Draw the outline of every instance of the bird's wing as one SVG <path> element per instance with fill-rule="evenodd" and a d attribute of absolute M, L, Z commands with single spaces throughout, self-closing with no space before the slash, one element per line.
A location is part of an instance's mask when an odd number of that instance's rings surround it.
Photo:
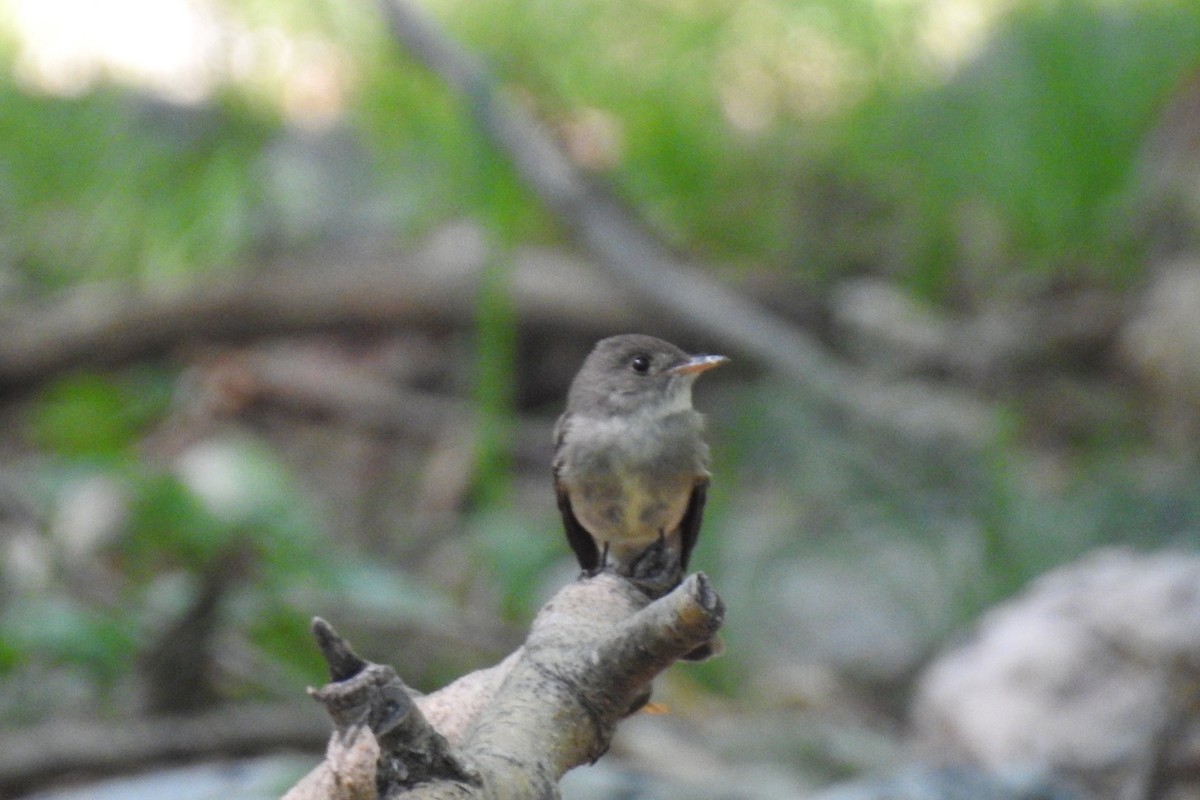
<path fill-rule="evenodd" d="M 702 522 L 707 490 L 710 481 L 709 476 L 705 475 L 697 479 L 693 487 L 686 510 L 679 526 L 681 546 L 681 554 L 680 559 L 682 569 L 686 571 L 690 554 L 698 539 Z"/>
<path fill-rule="evenodd" d="M 553 464 L 554 485 L 558 506 L 563 522 L 567 540 L 578 560 L 582 569 L 586 572 L 593 572 L 600 567 L 601 554 L 594 539 L 578 520 L 572 507 L 568 488 L 561 476 L 562 465 L 559 454 L 562 449 L 564 436 L 570 421 L 570 414 L 563 414 L 556 423 L 554 434 L 555 442 L 555 456 Z"/>
<path fill-rule="evenodd" d="M 600 567 L 600 552 L 594 539 L 578 520 L 572 508 L 568 490 L 564 482 L 560 480 L 556 468 L 554 482 L 558 506 L 563 522 L 567 540 L 574 551 L 581 567 L 586 572 L 592 572 Z"/>

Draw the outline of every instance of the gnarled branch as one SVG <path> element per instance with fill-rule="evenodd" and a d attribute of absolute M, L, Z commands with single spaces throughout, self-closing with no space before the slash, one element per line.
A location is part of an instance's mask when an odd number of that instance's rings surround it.
<path fill-rule="evenodd" d="M 324 620 L 314 620 L 314 632 L 330 666 L 333 683 L 310 692 L 328 711 L 336 727 L 324 761 L 287 794 L 284 800 L 327 800 L 368 797 L 363 787 L 374 787 L 380 798 L 558 798 L 557 780 L 570 768 L 597 760 L 607 749 L 618 722 L 648 700 L 651 680 L 675 661 L 712 639 L 723 622 L 723 605 L 703 574 L 694 574 L 664 596 L 654 600 L 634 582 L 607 572 L 564 586 L 539 613 L 524 644 L 498 665 L 466 676 L 429 695 L 418 695 L 389 667 L 360 660 Z"/>

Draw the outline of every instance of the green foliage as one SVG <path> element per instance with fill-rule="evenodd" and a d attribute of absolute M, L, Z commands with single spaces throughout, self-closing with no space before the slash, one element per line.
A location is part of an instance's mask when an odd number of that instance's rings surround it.
<path fill-rule="evenodd" d="M 864 238 L 878 242 L 870 267 L 897 269 L 928 297 L 953 297 L 965 266 L 1000 273 L 1062 274 L 1079 271 L 1125 281 L 1139 269 L 1130 259 L 1138 150 L 1164 99 L 1200 61 L 1200 14 L 1191 2 L 1154 0 L 1117 4 L 1088 1 L 1018 3 L 990 30 L 980 49 L 948 75 L 925 50 L 924 39 L 938 12 L 925 4 L 782 2 L 668 4 L 542 3 L 511 0 L 482 9 L 475 4 L 452 5 L 451 27 L 491 57 L 500 76 L 528 90 L 541 113 L 569 144 L 575 136 L 611 137 L 611 160 L 600 164 L 632 201 L 677 240 L 719 257 L 798 264 L 808 279 L 861 268 L 861 251 L 829 252 L 830 240 L 801 215 L 831 216 L 855 231 L 842 246 Z M 825 169 L 847 188 L 834 207 L 817 207 L 802 192 Z M 878 211 L 862 212 L 881 202 L 892 222 L 880 231 Z"/>
<path fill-rule="evenodd" d="M 898 271 L 928 297 L 954 297 L 963 267 L 1043 275 L 1081 269 L 1118 280 L 1136 273 L 1131 215 L 1138 148 L 1164 98 L 1200 61 L 1200 12 L 1183 0 L 1020 2 L 989 28 L 979 48 L 948 73 L 926 42 L 940 12 L 931 4 L 766 0 L 750 2 L 612 4 L 591 0 L 566 4 L 504 0 L 486 5 L 446 2 L 435 9 L 452 33 L 485 55 L 512 97 L 535 108 L 587 168 L 600 172 L 675 241 L 716 258 L 796 267 L 804 280 L 815 281 L 865 267 Z M 212 112 L 155 107 L 103 91 L 71 102 L 30 96 L 5 83 L 0 89 L 0 134 L 10 145 L 0 159 L 1 232 L 24 272 L 56 287 L 89 274 L 161 279 L 234 260 L 256 239 L 262 197 L 253 177 L 263 144 L 276 126 L 250 83 Z M 260 2 L 229 5 L 229 11 L 253 28 L 282 28 L 342 47 L 358 79 L 349 121 L 371 146 L 377 173 L 402 199 L 395 223 L 412 231 L 450 216 L 471 215 L 490 220 L 505 239 L 545 235 L 549 223 L 505 163 L 482 141 L 465 108 L 435 78 L 397 52 L 372 10 L 335 3 Z M 829 174 L 841 188 L 829 198 L 813 191 Z"/>
<path fill-rule="evenodd" d="M 390 565 L 379 561 L 348 557 L 331 565 L 331 590 L 344 599 L 369 618 L 377 616 L 392 623 L 398 613 L 421 625 L 435 627 L 453 617 L 458 611 L 453 601 L 446 592 Z"/>
<path fill-rule="evenodd" d="M 200 573 L 215 563 L 218 557 L 239 535 L 240 531 L 224 523 L 177 477 L 169 473 L 139 469 L 131 465 L 128 472 L 132 495 L 128 530 L 120 545 L 126 576 L 140 590 L 164 569 L 181 568 L 191 573 Z"/>
<path fill-rule="evenodd" d="M 146 427 L 164 411 L 169 400 L 170 384 L 167 376 L 161 372 L 144 371 L 119 382 L 89 374 L 73 375 L 58 381 L 45 390 L 31 409 L 30 437 L 38 446 L 63 456 L 110 458 L 132 446 Z"/>
<path fill-rule="evenodd" d="M 258 196 L 250 167 L 272 125 L 234 105 L 202 111 L 135 99 L 115 91 L 103 91 L 70 100 L 30 95 L 0 79 L 0 138 L 7 143 L 0 158 L 0 233 L 12 264 L 35 286 L 59 288 L 84 279 L 123 278 L 151 281 L 176 280 L 201 267 L 226 266 L 251 243 Z"/>
<path fill-rule="evenodd" d="M 483 507 L 493 507 L 508 500 L 512 467 L 511 451 L 515 438 L 515 403 L 517 355 L 517 316 L 509 285 L 509 259 L 506 254 L 494 253 L 487 258 L 477 306 L 475 352 L 475 376 L 474 397 L 477 420 L 476 448 L 477 452 L 476 499 Z"/>
<path fill-rule="evenodd" d="M 271 664 L 285 668 L 299 681 L 303 680 L 315 685 L 327 679 L 328 668 L 320 653 L 314 646 L 310 626 L 311 618 L 304 607 L 272 593 L 252 595 L 253 602 L 243 602 L 242 613 L 249 612 L 249 619 L 237 620 L 245 629 L 249 638 Z M 256 693 L 275 687 L 261 685 L 252 687 Z"/>
<path fill-rule="evenodd" d="M 66 667 L 79 669 L 102 687 L 108 687 L 128 669 L 138 641 L 123 615 L 91 607 L 75 599 L 60 594 L 37 598 L 23 598 L 5 605 L 0 616 L 0 627 L 8 656 L 0 666 L 0 674 L 28 660 L 32 660 L 34 668 Z"/>
<path fill-rule="evenodd" d="M 1138 153 L 1166 97 L 1200 62 L 1200 16 L 1194 4 L 1179 2 L 1096 3 L 1080 1 L 1017 6 L 980 53 L 943 84 L 902 88 L 873 98 L 852 116 L 844 164 L 864 181 L 887 195 L 907 233 L 893 241 L 909 242 L 910 251 L 890 256 L 903 265 L 912 286 L 928 296 L 945 296 L 961 286 L 964 266 L 990 270 L 1062 275 L 1082 271 L 1127 282 L 1140 268 L 1130 258 L 1128 243 L 1135 236 Z M 973 254 L 991 241 L 999 246 L 981 256 Z M 993 288 L 1002 280 L 992 275 L 983 289 Z"/>
<path fill-rule="evenodd" d="M 539 112 L 569 144 L 578 139 L 581 149 L 595 148 L 593 168 L 610 173 L 617 186 L 672 239 L 723 254 L 769 251 L 782 240 L 780 210 L 788 199 L 777 177 L 787 169 L 770 157 L 795 158 L 788 151 L 741 137 L 724 119 L 713 78 L 727 49 L 727 26 L 737 10 L 730 4 L 698 4 L 688 7 L 647 3 L 616 5 L 588 0 L 567 5 L 510 1 L 490 5 L 486 11 L 466 4 L 453 13 L 452 28 L 491 58 L 503 82 L 515 84 L 530 92 Z M 774 8 L 785 4 L 767 3 L 758 6 Z"/>
<path fill-rule="evenodd" d="M 512 97 L 535 108 L 586 167 L 602 173 L 674 241 L 717 258 L 798 267 L 801 279 L 817 282 L 862 267 L 897 270 L 928 297 L 951 297 L 961 288 L 963 265 L 997 273 L 1057 274 L 1082 268 L 1108 277 L 1127 278 L 1136 271 L 1130 216 L 1137 149 L 1163 98 L 1200 58 L 1200 15 L 1183 0 L 1146 0 L 1117 6 L 1085 0 L 1017 3 L 988 33 L 980 49 L 948 75 L 924 42 L 940 11 L 931 4 L 763 0 L 747 3 L 608 4 L 594 0 L 562 4 L 509 0 L 485 5 L 446 2 L 438 10 L 452 33 L 486 56 Z M 464 213 L 491 220 L 499 231 L 543 236 L 547 222 L 505 164 L 480 139 L 470 120 L 471 109 L 450 98 L 440 82 L 399 54 L 385 34 L 358 15 L 319 4 L 301 11 L 286 3 L 257 3 L 247 17 L 335 35 L 354 52 L 362 80 L 350 119 L 371 141 L 382 173 L 402 182 L 409 205 L 403 224 L 419 226 Z M 819 191 L 829 175 L 839 188 L 829 197 Z"/>
<path fill-rule="evenodd" d="M 405 213 L 397 224 L 410 234 L 447 219 L 467 217 L 480 219 L 490 224 L 495 235 L 504 242 L 545 235 L 547 221 L 508 164 L 481 135 L 472 117 L 474 110 L 454 100 L 439 79 L 398 55 L 391 41 L 375 41 L 377 59 L 365 63 L 356 102 L 348 114 L 356 130 L 370 146 L 380 174 L 404 197 Z"/>
<path fill-rule="evenodd" d="M 297 607 L 311 591 L 334 589 L 342 579 L 338 565 L 324 554 L 316 513 L 276 455 L 249 439 L 213 440 L 192 447 L 176 464 L 156 466 L 143 459 L 140 442 L 168 409 L 168 375 L 137 370 L 126 376 L 75 375 L 51 385 L 31 408 L 29 435 L 46 457 L 37 479 L 50 517 L 63 505 L 78 502 L 76 495 L 85 481 L 102 476 L 125 507 L 115 539 L 87 557 L 120 567 L 103 579 L 117 582 L 95 597 L 76 596 L 69 587 L 52 585 L 6 596 L 0 617 L 0 670 L 11 673 L 50 666 L 77 669 L 104 687 L 130 674 L 139 651 L 164 624 L 192 602 L 199 587 L 214 574 L 225 574 L 228 587 L 222 616 L 280 665 L 293 667 L 310 680 L 321 676 L 306 628 L 310 609 Z"/>
<path fill-rule="evenodd" d="M 527 517 L 510 510 L 496 510 L 477 515 L 470 523 L 471 547 L 478 554 L 477 563 L 484 565 L 499 587 L 501 615 L 507 620 L 521 622 L 532 618 L 543 598 L 538 595 L 539 581 L 550 566 L 561 561 L 566 547 L 556 519 L 550 531 L 541 527 Z"/>

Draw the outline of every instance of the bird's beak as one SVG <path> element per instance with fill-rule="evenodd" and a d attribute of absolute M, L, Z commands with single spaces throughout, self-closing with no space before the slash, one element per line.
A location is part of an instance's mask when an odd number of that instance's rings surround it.
<path fill-rule="evenodd" d="M 696 375 L 729 362 L 729 358 L 722 355 L 699 355 L 694 356 L 683 362 L 666 370 L 669 375 Z"/>

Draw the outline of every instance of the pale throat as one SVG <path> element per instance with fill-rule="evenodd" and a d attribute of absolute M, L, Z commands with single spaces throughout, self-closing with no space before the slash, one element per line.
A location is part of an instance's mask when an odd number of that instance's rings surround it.
<path fill-rule="evenodd" d="M 619 462 L 634 463 L 653 459 L 662 445 L 659 435 L 670 418 L 682 413 L 696 416 L 699 421 L 699 414 L 693 409 L 691 381 L 676 388 L 660 402 L 645 404 L 631 413 L 596 416 L 589 415 L 588 436 L 597 444 L 601 441 L 611 442 L 612 451 Z"/>
<path fill-rule="evenodd" d="M 689 377 L 678 384 L 669 386 L 667 392 L 660 402 L 654 402 L 644 403 L 631 413 L 627 414 L 626 418 L 633 421 L 656 421 L 660 419 L 680 412 L 693 410 L 692 388 L 693 382 Z M 609 396 L 609 408 L 619 408 L 623 405 L 621 393 L 614 391 Z"/>

